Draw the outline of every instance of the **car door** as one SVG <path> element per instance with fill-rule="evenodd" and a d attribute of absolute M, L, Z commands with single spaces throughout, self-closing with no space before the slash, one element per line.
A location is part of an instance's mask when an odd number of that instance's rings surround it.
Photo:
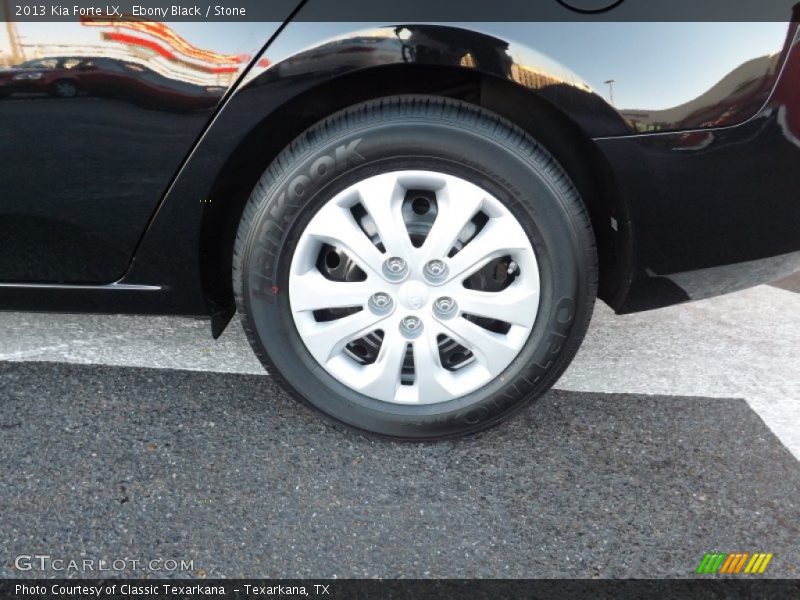
<path fill-rule="evenodd" d="M 210 120 L 218 104 L 281 23 L 163 23 L 136 21 L 114 23 L 85 19 L 79 22 L 43 23 L 15 22 L 10 55 L 1 57 L 10 68 L 36 58 L 82 58 L 84 67 L 71 69 L 79 91 L 72 97 L 29 93 L 0 96 L 0 282 L 109 283 L 123 276 L 146 226 L 173 177 Z M 173 89 L 184 95 L 188 84 L 200 97 L 196 103 L 175 103 Z M 148 94 L 142 94 L 142 72 L 158 73 L 160 87 L 148 86 Z"/>

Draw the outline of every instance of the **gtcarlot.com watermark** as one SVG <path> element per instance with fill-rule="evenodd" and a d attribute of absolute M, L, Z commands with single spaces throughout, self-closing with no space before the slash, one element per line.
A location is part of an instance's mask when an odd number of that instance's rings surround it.
<path fill-rule="evenodd" d="M 117 573 L 139 571 L 149 571 L 159 573 L 169 573 L 189 571 L 194 571 L 194 560 L 163 558 L 150 559 L 124 558 L 103 559 L 83 558 L 79 559 L 56 557 L 46 554 L 36 554 L 30 555 L 24 554 L 14 557 L 14 568 L 18 571 L 24 572 L 33 571 L 43 571 L 61 573 Z"/>

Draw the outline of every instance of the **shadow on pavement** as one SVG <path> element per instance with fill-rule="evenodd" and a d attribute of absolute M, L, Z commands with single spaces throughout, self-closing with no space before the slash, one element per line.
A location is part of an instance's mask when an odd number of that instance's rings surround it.
<path fill-rule="evenodd" d="M 800 272 L 799 272 L 772 284 L 773 286 L 781 288 L 793 292 L 800 293 Z"/>
<path fill-rule="evenodd" d="M 472 438 L 435 444 L 402 444 L 372 439 L 326 425 L 262 376 L 43 363 L 0 363 L 0 576 L 37 575 L 13 571 L 13 556 L 42 552 L 67 559 L 170 558 L 194 560 L 194 570 L 180 575 L 296 577 L 691 577 L 705 552 L 775 552 L 768 575 L 797 578 L 800 466 L 742 400 L 616 395 L 552 391 L 508 425 Z"/>

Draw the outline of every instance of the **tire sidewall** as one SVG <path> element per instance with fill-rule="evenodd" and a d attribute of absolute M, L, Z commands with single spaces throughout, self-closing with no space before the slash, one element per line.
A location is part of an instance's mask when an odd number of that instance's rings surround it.
<path fill-rule="evenodd" d="M 289 148 L 294 157 L 269 176 L 244 246 L 241 295 L 247 327 L 255 333 L 259 351 L 305 401 L 337 420 L 359 428 L 394 437 L 441 438 L 485 428 L 523 406 L 525 402 L 548 388 L 573 356 L 564 356 L 567 342 L 586 305 L 588 274 L 585 262 L 586 250 L 579 235 L 580 227 L 565 202 L 558 166 L 539 148 L 533 153 L 524 152 L 513 136 L 524 135 L 510 129 L 492 132 L 452 119 L 404 115 L 305 135 L 301 148 Z M 413 406 L 383 402 L 355 392 L 330 375 L 308 352 L 294 325 L 289 303 L 289 267 L 300 235 L 317 210 L 340 191 L 359 180 L 376 174 L 403 169 L 442 171 L 468 180 L 497 197 L 515 215 L 530 239 L 538 262 L 541 287 L 540 303 L 533 330 L 519 354 L 500 376 L 467 396 L 436 404 Z"/>

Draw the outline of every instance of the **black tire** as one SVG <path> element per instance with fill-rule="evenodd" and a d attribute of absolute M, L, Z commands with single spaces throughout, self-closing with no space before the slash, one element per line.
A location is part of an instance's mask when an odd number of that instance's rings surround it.
<path fill-rule="evenodd" d="M 597 263 L 593 233 L 585 207 L 564 170 L 534 139 L 506 120 L 473 105 L 436 97 L 400 96 L 360 104 L 333 115 L 301 135 L 275 159 L 256 186 L 242 215 L 234 250 L 234 289 L 243 325 L 252 346 L 267 370 L 304 402 L 338 422 L 387 437 L 418 440 L 446 438 L 481 431 L 514 414 L 551 387 L 573 359 L 589 325 L 596 293 Z M 328 374 L 307 351 L 293 324 L 288 297 L 288 269 L 298 237 L 316 209 L 340 190 L 363 177 L 399 168 L 415 168 L 445 171 L 471 181 L 494 193 L 516 216 L 531 239 L 539 263 L 541 286 L 540 308 L 530 337 L 503 375 L 464 397 L 434 405 L 408 406 L 382 402 L 357 393 Z M 314 182 L 304 177 L 304 188 L 297 187 L 297 177 L 310 173 L 310 166 L 322 157 L 337 157 L 344 159 Z M 347 161 L 343 147 L 356 149 Z"/>

